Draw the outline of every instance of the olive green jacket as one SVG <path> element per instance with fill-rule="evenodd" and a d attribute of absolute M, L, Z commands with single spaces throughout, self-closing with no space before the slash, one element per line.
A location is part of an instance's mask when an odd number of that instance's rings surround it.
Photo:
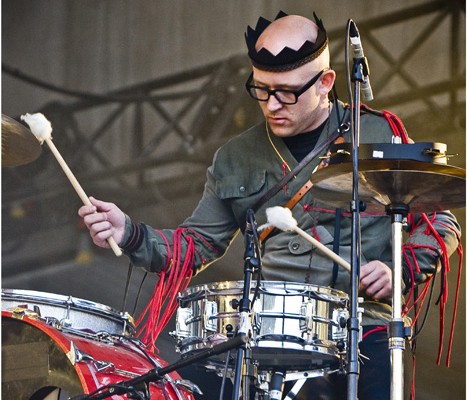
<path fill-rule="evenodd" d="M 247 211 L 272 187 L 284 176 L 283 163 L 277 151 L 292 170 L 298 164 L 281 138 L 271 135 L 268 139 L 265 124 L 262 123 L 233 138 L 216 152 L 212 164 L 207 171 L 207 179 L 202 198 L 193 213 L 181 226 L 187 228 L 183 234 L 191 236 L 195 244 L 195 273 L 199 272 L 223 255 L 238 232 L 244 230 Z M 312 248 L 310 243 L 295 233 L 274 230 L 263 244 L 262 265 L 262 275 L 265 280 L 291 281 L 329 287 L 332 279 L 333 261 Z M 128 217 L 123 249 L 135 265 L 143 267 L 150 271 L 159 272 L 166 265 L 167 249 L 166 239 L 172 246 L 173 230 L 156 231 L 144 224 L 134 224 Z M 372 260 L 380 260 L 392 268 L 391 227 L 390 217 L 384 214 L 372 215 L 362 212 L 361 217 L 361 266 Z M 332 249 L 335 229 L 335 208 L 319 203 L 309 191 L 292 210 L 299 227 L 313 235 L 322 243 Z M 265 212 L 268 207 L 285 205 L 310 177 L 321 160 L 317 157 L 293 179 L 254 214 L 259 226 L 267 222 Z M 391 143 L 393 134 L 385 118 L 369 113 L 363 113 L 361 117 L 361 128 L 360 143 Z M 391 318 L 390 305 L 379 302 L 367 301 L 364 305 L 363 325 L 383 323 Z M 458 232 L 459 228 L 451 212 L 437 213 L 437 221 L 442 221 L 442 225 L 437 225 L 451 253 L 457 245 L 456 236 L 453 230 Z M 351 214 L 344 212 L 341 221 L 339 245 L 339 255 L 350 262 L 351 246 Z M 418 251 L 417 256 L 422 270 L 416 280 L 424 280 L 426 274 L 434 271 L 437 261 L 436 253 Z M 340 266 L 335 288 L 350 294 L 350 275 Z M 337 109 L 334 105 L 330 118 L 319 139 L 318 144 L 326 140 L 326 136 L 338 127 Z M 434 238 L 425 234 L 421 228 L 409 239 L 413 243 L 427 244 L 440 248 Z M 351 141 L 350 130 L 343 136 L 346 141 Z M 344 108 L 339 104 L 339 116 L 343 116 Z"/>

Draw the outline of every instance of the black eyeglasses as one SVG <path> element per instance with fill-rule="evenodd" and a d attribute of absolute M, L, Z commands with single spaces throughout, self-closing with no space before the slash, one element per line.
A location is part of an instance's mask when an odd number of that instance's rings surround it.
<path fill-rule="evenodd" d="M 324 69 L 319 72 L 308 81 L 304 86 L 297 90 L 279 89 L 270 89 L 266 87 L 256 86 L 251 84 L 253 79 L 253 71 L 250 75 L 245 85 L 247 91 L 252 98 L 259 101 L 268 101 L 272 94 L 279 102 L 283 104 L 288 105 L 296 104 L 300 95 L 307 91 L 310 87 L 314 85 L 326 69 Z"/>

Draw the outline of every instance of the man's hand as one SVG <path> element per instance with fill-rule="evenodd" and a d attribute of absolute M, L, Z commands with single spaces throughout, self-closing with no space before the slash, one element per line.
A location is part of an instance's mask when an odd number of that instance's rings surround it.
<path fill-rule="evenodd" d="M 392 297 L 392 270 L 385 264 L 378 260 L 374 260 L 360 267 L 360 290 L 364 290 L 367 295 L 376 300 L 387 299 Z"/>
<path fill-rule="evenodd" d="M 123 239 L 125 226 L 125 214 L 114 204 L 101 201 L 90 196 L 91 206 L 87 206 L 85 205 L 79 208 L 78 213 L 89 231 L 94 243 L 99 247 L 108 248 L 110 247 L 106 240 L 112 236 L 117 244 L 120 244 L 121 240 Z"/>

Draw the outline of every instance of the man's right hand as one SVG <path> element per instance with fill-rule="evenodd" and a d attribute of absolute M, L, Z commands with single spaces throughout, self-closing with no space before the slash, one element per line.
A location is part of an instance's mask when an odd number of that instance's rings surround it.
<path fill-rule="evenodd" d="M 78 213 L 86 226 L 88 228 L 93 241 L 98 247 L 108 248 L 110 247 L 107 241 L 108 238 L 113 237 L 116 243 L 119 245 L 123 238 L 125 227 L 125 215 L 115 204 L 101 201 L 91 197 L 90 198 L 92 205 L 85 205 L 79 208 Z"/>

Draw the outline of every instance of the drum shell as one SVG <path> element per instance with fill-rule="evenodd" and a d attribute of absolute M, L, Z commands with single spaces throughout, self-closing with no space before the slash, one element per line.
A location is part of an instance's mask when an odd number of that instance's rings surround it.
<path fill-rule="evenodd" d="M 104 332 L 111 334 L 130 336 L 134 336 L 135 330 L 132 316 L 127 313 L 120 312 L 108 306 L 72 296 L 67 296 L 44 292 L 26 290 L 10 289 L 2 289 L 2 310 L 11 310 L 17 307 L 24 307 L 34 312 L 50 323 L 72 329 L 90 331 L 95 333 Z"/>
<path fill-rule="evenodd" d="M 263 281 L 260 286 L 257 299 L 254 304 L 251 321 L 253 337 L 251 343 L 253 359 L 258 362 L 259 369 L 268 369 L 280 366 L 290 370 L 302 370 L 332 367 L 339 364 L 344 356 L 346 344 L 346 331 L 345 326 L 348 316 L 348 296 L 343 292 L 329 288 L 290 282 Z M 226 340 L 235 333 L 241 320 L 236 306 L 243 296 L 243 281 L 208 283 L 189 288 L 180 295 L 176 326 L 177 350 L 185 356 Z M 225 364 L 225 356 L 211 358 L 208 364 L 221 365 Z M 250 293 L 251 300 L 257 284 L 253 281 Z"/>
<path fill-rule="evenodd" d="M 155 354 L 144 349 L 142 344 L 135 340 L 133 320 L 129 314 L 119 312 L 107 306 L 74 297 L 34 291 L 10 289 L 2 289 L 2 394 L 4 398 L 19 400 L 42 399 L 52 392 L 57 396 L 56 392 L 60 389 L 59 400 L 84 394 L 88 394 L 104 386 L 120 383 L 146 374 L 155 368 L 164 367 L 168 364 Z M 177 383 L 182 378 L 175 372 L 171 372 L 157 382 L 149 384 L 150 399 L 176 400 L 180 399 L 193 400 L 193 395 Z M 127 399 L 126 395 L 112 395 L 111 399 Z"/>

